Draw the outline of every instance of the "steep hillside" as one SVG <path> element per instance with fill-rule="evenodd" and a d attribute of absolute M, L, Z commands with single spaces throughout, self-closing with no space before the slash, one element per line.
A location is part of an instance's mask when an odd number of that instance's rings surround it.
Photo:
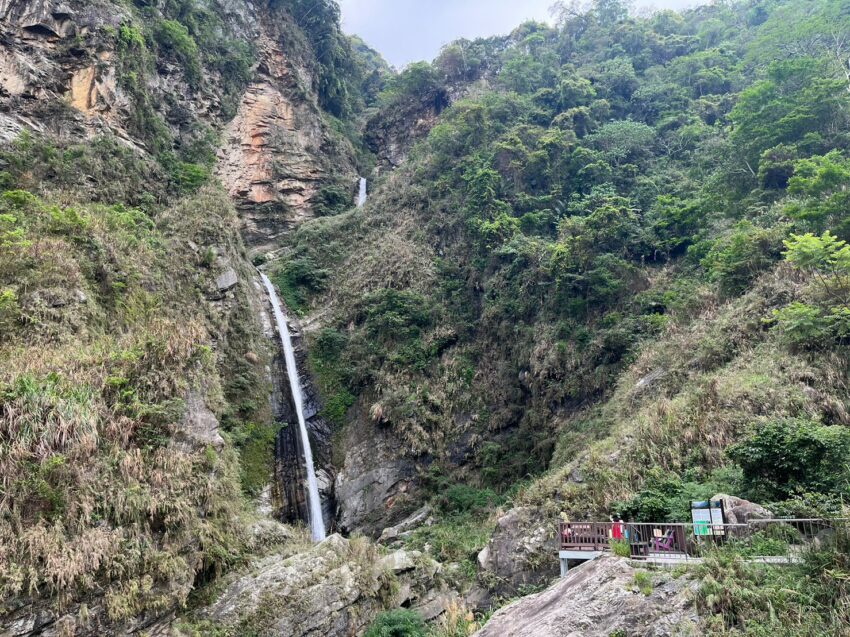
<path fill-rule="evenodd" d="M 305 548 L 291 532 L 257 527 L 254 498 L 272 490 L 275 438 L 292 415 L 279 346 L 249 253 L 292 225 L 337 205 L 327 192 L 351 202 L 356 186 L 355 152 L 343 120 L 366 106 L 359 78 L 370 72 L 335 26 L 346 68 L 335 69 L 314 44 L 328 40 L 308 24 L 298 24 L 288 3 L 202 2 L 103 2 L 0 2 L 0 132 L 0 368 L 0 631 L 4 634 L 121 634 L 165 630 L 190 593 L 247 559 L 286 545 Z M 262 506 L 282 518 L 300 518 L 279 498 Z"/>
<path fill-rule="evenodd" d="M 841 455 L 847 450 L 846 261 L 847 136 L 850 99 L 843 34 L 850 26 L 845 6 L 830 2 L 744 2 L 633 18 L 620 3 L 596 3 L 585 13 L 565 8 L 558 27 L 524 24 L 508 38 L 456 43 L 431 65 L 414 65 L 389 84 L 368 136 L 394 173 L 380 177 L 365 208 L 304 224 L 292 235 L 279 278 L 310 327 L 311 365 L 342 432 L 341 525 L 375 534 L 429 502 L 438 523 L 407 534 L 406 543 L 475 569 L 475 555 L 497 527 L 478 581 L 500 593 L 549 578 L 554 521 L 559 514 L 584 519 L 624 513 L 637 520 L 683 519 L 688 501 L 725 490 L 746 495 L 788 515 L 839 515 L 847 483 Z M 428 137 L 404 153 L 381 150 L 381 140 L 406 108 L 412 110 L 402 148 L 424 123 Z M 518 507 L 496 523 L 499 507 Z"/>

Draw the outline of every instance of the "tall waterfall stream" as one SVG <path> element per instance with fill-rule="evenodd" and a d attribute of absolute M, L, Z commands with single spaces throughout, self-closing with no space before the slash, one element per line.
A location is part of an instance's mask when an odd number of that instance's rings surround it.
<path fill-rule="evenodd" d="M 326 538 L 326 534 L 311 445 L 304 415 L 304 406 L 300 379 L 289 329 L 279 298 L 275 289 L 269 278 L 261 271 L 260 276 L 267 291 L 273 308 L 276 325 L 284 351 L 287 373 L 290 382 L 292 397 L 295 407 L 299 426 L 306 470 L 308 491 L 309 521 L 312 539 L 317 542 L 321 542 Z"/>
<path fill-rule="evenodd" d="M 361 177 L 359 184 L 359 193 L 357 201 L 357 207 L 361 207 L 366 204 L 367 198 L 367 179 Z"/>

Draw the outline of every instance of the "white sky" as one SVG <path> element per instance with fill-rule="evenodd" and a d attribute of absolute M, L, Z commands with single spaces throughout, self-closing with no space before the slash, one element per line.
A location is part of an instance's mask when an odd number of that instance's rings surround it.
<path fill-rule="evenodd" d="M 507 34 L 526 19 L 551 20 L 550 9 L 555 0 L 339 0 L 343 15 L 343 25 L 346 32 L 359 35 L 370 45 L 380 51 L 391 64 L 400 68 L 410 62 L 435 58 L 442 46 L 461 37 L 472 38 Z M 698 4 L 700 0 L 637 0 L 637 7 L 682 8 Z"/>

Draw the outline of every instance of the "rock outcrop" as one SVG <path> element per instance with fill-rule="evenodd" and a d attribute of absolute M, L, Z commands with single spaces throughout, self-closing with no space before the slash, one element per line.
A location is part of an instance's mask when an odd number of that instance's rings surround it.
<path fill-rule="evenodd" d="M 310 550 L 291 556 L 272 554 L 253 565 L 250 572 L 234 577 L 217 600 L 195 619 L 201 623 L 210 622 L 238 634 L 272 634 L 296 637 L 309 635 L 344 636 L 360 634 L 381 610 L 403 606 L 422 609 L 433 616 L 435 602 L 454 598 L 440 583 L 440 565 L 416 552 L 397 551 L 383 556 L 365 540 L 346 540 L 337 534 Z"/>
<path fill-rule="evenodd" d="M 416 475 L 414 463 L 405 455 L 398 440 L 381 430 L 380 426 L 364 419 L 347 428 L 344 444 L 345 460 L 336 478 L 336 496 L 339 504 L 338 523 L 341 530 L 348 531 L 357 530 L 376 537 L 388 526 L 403 519 L 411 510 L 405 507 L 407 495 Z"/>
<path fill-rule="evenodd" d="M 609 637 L 616 635 L 651 637 L 674 637 L 687 627 L 695 627 L 698 620 L 689 592 L 695 584 L 685 577 L 676 578 L 665 572 L 647 574 L 653 579 L 651 592 L 638 590 L 635 581 L 636 569 L 625 560 L 612 557 L 604 557 L 572 569 L 569 574 L 544 592 L 524 598 L 498 611 L 487 624 L 475 637 Z"/>
<path fill-rule="evenodd" d="M 398 167 L 405 161 L 410 150 L 416 142 L 426 137 L 436 123 L 440 114 L 449 104 L 449 95 L 442 90 L 419 101 L 408 101 L 383 109 L 366 124 L 365 141 L 378 159 L 380 171 L 387 171 Z"/>
<path fill-rule="evenodd" d="M 532 508 L 522 507 L 511 509 L 498 520 L 496 529 L 489 543 L 478 555 L 479 566 L 491 592 L 510 595 L 514 594 L 523 587 L 538 586 L 547 582 L 557 574 L 556 545 L 554 529 L 549 520 L 542 518 L 540 512 Z"/>
<path fill-rule="evenodd" d="M 772 512 L 758 504 L 733 496 L 722 494 L 718 494 L 711 499 L 714 501 L 723 501 L 725 520 L 727 524 L 745 524 L 752 520 L 764 520 L 773 518 Z"/>

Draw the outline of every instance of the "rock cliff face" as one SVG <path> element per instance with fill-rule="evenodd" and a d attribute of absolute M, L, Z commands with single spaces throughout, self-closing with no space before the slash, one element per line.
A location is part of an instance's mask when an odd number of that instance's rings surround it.
<path fill-rule="evenodd" d="M 442 90 L 421 101 L 409 101 L 383 109 L 368 121 L 366 128 L 365 141 L 378 159 L 379 172 L 389 171 L 401 165 L 416 142 L 426 137 L 436 123 L 440 114 L 450 103 L 450 96 Z"/>
<path fill-rule="evenodd" d="M 384 528 L 398 521 L 411 511 L 406 506 L 405 498 L 416 474 L 415 466 L 405 455 L 398 440 L 371 422 L 363 420 L 347 427 L 344 445 L 345 459 L 336 479 L 336 495 L 339 506 L 338 524 L 341 530 L 348 532 L 356 530 L 377 537 Z"/>
<path fill-rule="evenodd" d="M 297 417 L 289 386 L 285 362 L 278 346 L 279 342 L 276 330 L 272 327 L 270 318 L 264 311 L 264 322 L 267 337 L 278 352 L 273 361 L 271 374 L 273 381 L 272 406 L 275 422 L 287 424 L 280 429 L 275 441 L 274 464 L 274 479 L 272 485 L 275 517 L 285 523 L 294 523 L 308 519 L 308 507 L 305 488 L 306 474 L 302 444 L 298 430 Z M 299 323 L 290 318 L 290 327 L 301 383 L 304 414 L 313 452 L 315 469 L 322 503 L 324 521 L 327 529 L 336 529 L 337 501 L 335 486 L 337 470 L 334 466 L 332 456 L 333 428 L 322 416 L 317 390 L 311 380 L 307 364 L 307 353 L 303 345 L 303 338 Z"/>
<path fill-rule="evenodd" d="M 0 56 L 0 140 L 11 141 L 25 129 L 54 134 L 63 133 L 72 137 L 87 137 L 106 130 L 135 145 L 121 123 L 121 115 L 128 109 L 128 100 L 117 87 L 114 66 L 114 45 L 103 35 L 105 26 L 116 30 L 127 17 L 126 10 L 108 4 L 43 0 L 20 1 L 4 0 L 0 3 L 0 31 L 4 44 Z M 71 113 L 65 110 L 67 106 L 73 107 Z M 55 118 L 58 111 L 63 117 Z"/>
<path fill-rule="evenodd" d="M 636 570 L 624 560 L 607 556 L 570 570 L 569 575 L 544 592 L 524 598 L 498 611 L 476 637 L 608 637 L 622 635 L 648 637 L 674 637 L 697 625 L 698 619 L 688 594 L 694 583 L 684 577 L 676 578 L 665 571 L 648 575 L 652 580 L 652 591 L 639 590 L 635 583 Z"/>
<path fill-rule="evenodd" d="M 311 202 L 324 182 L 348 182 L 353 189 L 357 179 L 352 144 L 330 129 L 319 108 L 316 96 L 310 90 L 312 83 L 309 69 L 296 50 L 300 41 L 286 18 L 278 12 L 271 10 L 258 15 L 256 41 L 259 59 L 254 79 L 242 98 L 237 114 L 224 131 L 218 174 L 241 210 L 246 240 L 257 253 L 275 246 L 275 238 L 312 216 Z"/>

